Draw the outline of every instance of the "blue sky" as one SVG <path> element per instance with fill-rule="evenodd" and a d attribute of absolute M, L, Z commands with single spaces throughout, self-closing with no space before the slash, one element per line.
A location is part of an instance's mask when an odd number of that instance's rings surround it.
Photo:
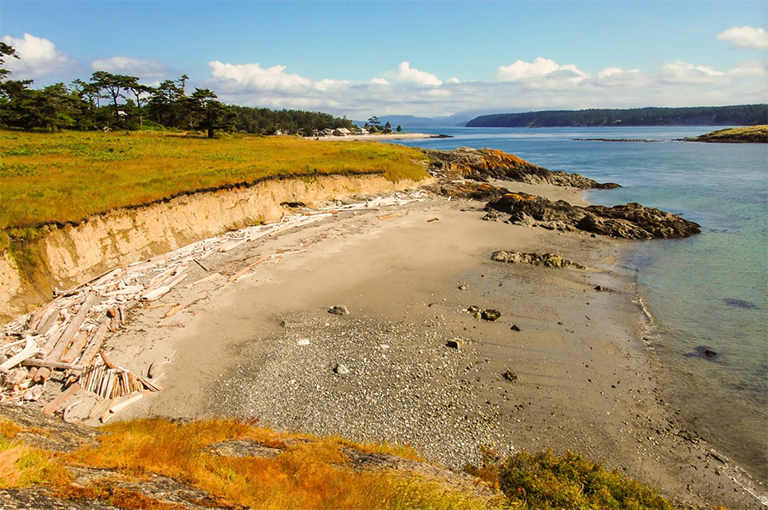
<path fill-rule="evenodd" d="M 0 37 L 17 48 L 22 60 L 6 62 L 16 78 L 32 78 L 40 86 L 76 78 L 87 79 L 95 69 L 133 75 L 150 84 L 188 73 L 191 86 L 213 88 L 225 102 L 257 106 L 320 110 L 359 119 L 374 114 L 448 115 L 465 111 L 514 111 L 563 108 L 718 105 L 768 101 L 768 1 L 598 1 L 431 1 L 427 2 L 169 1 L 29 1 L 1 0 L 0 5 Z"/>

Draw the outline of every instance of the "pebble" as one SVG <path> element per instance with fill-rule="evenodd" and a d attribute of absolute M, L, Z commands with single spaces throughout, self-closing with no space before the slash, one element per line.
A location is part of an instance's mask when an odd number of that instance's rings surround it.
<path fill-rule="evenodd" d="M 220 380 L 210 397 L 210 406 L 214 413 L 246 419 L 259 418 L 261 424 L 281 430 L 298 430 L 319 435 L 339 435 L 354 441 L 400 444 L 411 442 L 425 457 L 448 466 L 459 468 L 481 460 L 478 444 L 509 445 L 499 448 L 501 454 L 511 454 L 514 450 L 497 425 L 500 419 L 498 406 L 485 406 L 477 393 L 480 389 L 469 383 L 466 367 L 479 361 L 473 349 L 445 348 L 451 341 L 463 346 L 464 341 L 431 329 L 415 328 L 406 324 L 363 318 L 353 318 L 325 327 L 325 322 L 316 312 L 297 312 L 285 318 L 286 327 L 270 338 L 263 338 L 243 346 L 239 355 L 240 363 Z M 312 355 L 303 349 L 291 349 L 292 339 L 312 333 Z"/>

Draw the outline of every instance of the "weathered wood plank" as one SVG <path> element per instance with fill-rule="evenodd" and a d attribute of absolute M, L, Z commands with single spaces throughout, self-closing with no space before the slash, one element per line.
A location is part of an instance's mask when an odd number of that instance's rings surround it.
<path fill-rule="evenodd" d="M 95 292 L 89 291 L 78 312 L 72 320 L 69 325 L 58 339 L 54 347 L 48 352 L 46 357 L 51 360 L 58 360 L 66 350 L 69 344 L 84 321 L 90 308 L 94 303 L 97 297 Z"/>
<path fill-rule="evenodd" d="M 80 383 L 75 383 L 71 385 L 70 384 L 69 388 L 43 408 L 43 412 L 48 415 L 54 414 L 66 401 L 77 393 L 81 388 Z"/>

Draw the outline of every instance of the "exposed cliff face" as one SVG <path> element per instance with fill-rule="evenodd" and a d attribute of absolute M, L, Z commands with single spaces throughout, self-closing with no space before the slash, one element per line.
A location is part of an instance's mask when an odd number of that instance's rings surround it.
<path fill-rule="evenodd" d="M 630 239 L 683 238 L 700 233 L 700 226 L 671 213 L 633 203 L 611 207 L 597 206 L 580 207 L 571 205 L 563 201 L 553 202 L 544 198 L 522 193 L 508 193 L 502 197 L 489 202 L 486 207 L 491 213 L 491 219 L 495 219 L 499 212 L 510 214 L 509 221 L 516 224 L 532 224 L 560 230 L 579 230 L 609 236 Z"/>
<path fill-rule="evenodd" d="M 530 163 L 516 156 L 497 150 L 484 148 L 480 150 L 464 147 L 449 151 L 429 150 L 425 151 L 432 161 L 429 171 L 433 175 L 444 175 L 450 178 L 464 178 L 483 181 L 493 178 L 503 180 L 518 181 L 533 184 L 548 184 L 573 187 L 583 189 L 612 189 L 620 186 L 614 183 L 608 183 L 602 184 L 578 174 L 571 174 L 547 169 Z"/>
<path fill-rule="evenodd" d="M 49 300 L 54 287 L 66 288 L 87 280 L 113 267 L 126 264 L 181 247 L 192 242 L 257 223 L 278 221 L 287 209 L 280 204 L 301 202 L 309 206 L 325 201 L 349 196 L 401 190 L 418 186 L 412 181 L 392 182 L 379 175 L 359 175 L 355 176 L 322 176 L 314 178 L 289 178 L 264 181 L 249 187 L 226 189 L 178 197 L 168 201 L 130 209 L 121 209 L 95 216 L 75 225 L 45 227 L 37 240 L 26 242 L 15 251 L 26 254 L 21 262 L 7 251 L 0 253 L 0 319 L 7 320 L 28 310 L 31 306 Z"/>

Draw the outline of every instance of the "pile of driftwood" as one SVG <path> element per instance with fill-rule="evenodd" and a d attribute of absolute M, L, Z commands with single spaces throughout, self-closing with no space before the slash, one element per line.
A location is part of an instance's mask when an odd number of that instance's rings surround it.
<path fill-rule="evenodd" d="M 156 305 L 150 303 L 163 297 L 188 278 L 191 268 L 198 266 L 210 274 L 186 286 L 190 287 L 224 275 L 211 272 L 204 261 L 213 255 L 228 252 L 246 243 L 333 216 L 343 211 L 401 205 L 421 198 L 420 192 L 409 196 L 398 195 L 378 198 L 366 202 L 333 207 L 286 216 L 278 223 L 253 226 L 212 238 L 202 240 L 170 252 L 120 268 L 113 269 L 90 281 L 63 292 L 56 292 L 55 298 L 34 312 L 19 317 L 4 326 L 0 340 L 0 401 L 17 403 L 37 401 L 47 403 L 43 411 L 52 414 L 62 409 L 76 396 L 90 395 L 104 400 L 102 419 L 148 392 L 156 392 L 162 389 L 148 374 L 142 375 L 114 365 L 107 360 L 102 348 L 109 335 L 125 325 L 128 313 L 134 306 L 171 307 L 164 317 L 171 317 L 185 307 L 179 303 Z M 250 275 L 257 265 L 276 257 L 282 258 L 286 253 L 263 256 L 227 277 L 231 284 Z M 51 380 L 58 384 L 47 384 Z"/>

